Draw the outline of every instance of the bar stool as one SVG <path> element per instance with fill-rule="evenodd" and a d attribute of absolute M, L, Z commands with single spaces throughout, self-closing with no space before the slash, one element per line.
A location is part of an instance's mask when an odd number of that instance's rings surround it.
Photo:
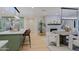
<path fill-rule="evenodd" d="M 22 48 L 24 44 L 25 46 L 24 42 L 25 44 L 26 36 L 30 37 L 29 38 L 29 44 L 31 49 L 31 43 L 30 34 L 31 30 L 29 29 L 28 29 L 24 32 L 23 36 L 23 40 L 22 44 Z"/>

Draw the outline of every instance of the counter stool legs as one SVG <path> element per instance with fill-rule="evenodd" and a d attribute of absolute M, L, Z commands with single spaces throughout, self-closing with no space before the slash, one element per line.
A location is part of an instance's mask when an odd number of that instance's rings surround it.
<path fill-rule="evenodd" d="M 23 35 L 24 39 L 23 40 L 23 46 L 26 38 L 26 36 L 28 36 L 29 40 L 29 44 L 31 49 L 31 44 L 30 33 L 31 32 L 29 28 L 28 30 L 25 31 Z"/>
<path fill-rule="evenodd" d="M 31 49 L 31 43 L 30 34 L 29 36 L 29 43 Z"/>
<path fill-rule="evenodd" d="M 23 40 L 22 47 L 23 49 L 23 45 L 28 45 L 23 43 L 25 42 L 26 41 L 26 37 L 25 35 Z M 29 43 L 31 49 L 31 42 L 30 35 L 28 36 L 29 38 Z"/>

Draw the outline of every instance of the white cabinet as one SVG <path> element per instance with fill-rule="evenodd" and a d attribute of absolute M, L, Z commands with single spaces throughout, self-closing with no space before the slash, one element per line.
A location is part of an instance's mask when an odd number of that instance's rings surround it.
<path fill-rule="evenodd" d="M 51 43 L 55 43 L 57 47 L 58 45 L 59 47 L 59 34 L 57 34 L 50 32 L 52 33 L 48 33 L 47 36 L 48 43 L 50 46 Z"/>

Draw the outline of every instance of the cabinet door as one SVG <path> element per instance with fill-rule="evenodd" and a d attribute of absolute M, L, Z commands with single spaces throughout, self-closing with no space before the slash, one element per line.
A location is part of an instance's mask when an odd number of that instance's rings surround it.
<path fill-rule="evenodd" d="M 56 43 L 57 40 L 59 35 L 57 34 L 51 33 L 50 35 L 49 33 L 48 39 L 49 43 L 52 42 Z"/>

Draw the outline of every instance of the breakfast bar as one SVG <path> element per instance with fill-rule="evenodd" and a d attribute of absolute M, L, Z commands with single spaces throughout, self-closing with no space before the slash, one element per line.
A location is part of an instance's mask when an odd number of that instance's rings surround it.
<path fill-rule="evenodd" d="M 20 31 L 15 31 L 17 32 L 12 31 L 8 31 L 0 32 L 0 40 L 8 40 L 8 42 L 7 47 L 9 51 L 16 51 L 20 50 L 20 48 L 23 38 L 23 34 L 25 31 L 25 29 L 21 29 Z"/>

